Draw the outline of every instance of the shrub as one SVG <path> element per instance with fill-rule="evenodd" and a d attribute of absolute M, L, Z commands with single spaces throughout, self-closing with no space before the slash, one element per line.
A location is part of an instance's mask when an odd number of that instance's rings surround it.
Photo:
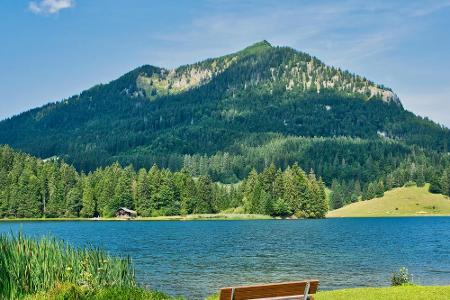
<path fill-rule="evenodd" d="M 404 187 L 411 187 L 416 186 L 416 182 L 412 181 L 409 181 L 405 183 Z"/>
<path fill-rule="evenodd" d="M 245 210 L 242 206 L 238 206 L 238 207 L 229 208 L 225 210 L 222 211 L 222 213 L 227 214 L 245 214 Z"/>
<path fill-rule="evenodd" d="M 392 286 L 396 286 L 407 285 L 412 284 L 412 274 L 409 274 L 408 269 L 404 267 L 403 267 L 398 270 L 400 271 L 394 272 L 394 273 L 391 278 L 391 284 Z"/>

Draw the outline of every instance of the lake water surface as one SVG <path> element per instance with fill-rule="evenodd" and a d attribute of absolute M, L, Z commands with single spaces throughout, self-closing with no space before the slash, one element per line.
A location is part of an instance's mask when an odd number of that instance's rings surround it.
<path fill-rule="evenodd" d="M 201 299 L 223 286 L 309 279 L 320 279 L 322 289 L 335 289 L 349 287 L 378 286 L 389 285 L 389 278 L 394 271 L 405 265 L 414 275 L 414 281 L 419 284 L 450 285 L 450 217 L 420 217 L 415 218 L 368 218 L 309 220 L 213 221 L 135 221 L 114 221 L 0 222 L 0 232 L 8 233 L 21 231 L 27 235 L 39 236 L 50 234 L 77 246 L 93 245 L 102 247 L 115 255 L 130 255 L 134 262 L 138 281 L 145 286 L 163 291 L 173 295 L 182 295 L 192 299 Z"/>

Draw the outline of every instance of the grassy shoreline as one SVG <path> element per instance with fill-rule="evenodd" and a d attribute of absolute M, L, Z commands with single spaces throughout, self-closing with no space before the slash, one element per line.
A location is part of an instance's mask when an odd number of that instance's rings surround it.
<path fill-rule="evenodd" d="M 215 216 L 176 216 L 154 217 L 147 217 L 131 219 L 113 218 L 101 218 L 97 219 L 87 218 L 26 218 L 0 219 L 0 223 L 29 222 L 69 222 L 73 221 L 104 222 L 124 221 L 133 222 L 147 222 L 170 221 L 240 221 L 263 220 L 296 220 L 294 219 L 273 217 L 264 215 L 244 216 L 230 217 L 232 216 L 225 216 L 220 214 Z M 357 216 L 328 216 L 324 219 L 347 219 L 349 218 L 358 219 L 371 218 L 369 219 L 382 218 L 408 218 L 415 217 L 419 218 L 436 217 L 450 217 L 450 214 L 439 214 L 417 215 L 410 214 L 412 215 L 379 215 Z"/>
<path fill-rule="evenodd" d="M 218 213 L 219 214 L 201 214 L 170 216 L 148 217 L 139 217 L 132 219 L 128 219 L 112 217 L 108 218 L 85 218 L 79 217 L 69 218 L 10 218 L 0 219 L 0 222 L 12 222 L 35 221 L 49 222 L 56 221 L 93 221 L 91 222 L 100 221 L 194 221 L 217 220 L 269 220 L 282 219 L 280 218 L 275 218 L 267 215 L 249 214 Z"/>
<path fill-rule="evenodd" d="M 29 222 L 64 222 L 77 221 L 100 222 L 125 221 L 132 222 L 144 222 L 173 221 L 222 221 L 269 220 L 294 220 L 296 219 L 274 217 L 263 215 L 254 215 L 232 216 L 220 214 L 215 215 L 210 215 L 206 216 L 200 215 L 178 216 L 148 217 L 137 218 L 133 219 L 114 218 L 100 218 L 98 219 L 88 218 L 20 218 L 0 219 L 0 223 Z M 436 217 L 450 217 L 450 214 L 432 214 L 422 215 L 412 214 L 410 215 L 370 215 L 364 216 L 360 215 L 356 216 L 328 216 L 324 219 L 339 219 L 356 218 L 360 219 L 367 218 L 406 218 L 415 217 L 419 218 Z"/>

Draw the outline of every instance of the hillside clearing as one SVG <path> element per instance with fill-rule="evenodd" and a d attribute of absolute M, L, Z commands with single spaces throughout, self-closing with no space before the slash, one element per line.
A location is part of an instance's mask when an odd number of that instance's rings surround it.
<path fill-rule="evenodd" d="M 353 203 L 336 210 L 330 211 L 326 216 L 330 218 L 341 217 L 377 217 L 400 216 L 439 216 L 450 215 L 450 201 L 449 197 L 439 194 L 433 194 L 428 191 L 428 185 L 420 188 L 415 186 L 398 188 L 392 190 L 385 193 L 383 197 L 370 200 Z"/>

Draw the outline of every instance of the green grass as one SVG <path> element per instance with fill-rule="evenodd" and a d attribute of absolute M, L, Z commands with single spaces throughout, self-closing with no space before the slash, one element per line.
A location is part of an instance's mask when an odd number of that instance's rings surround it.
<path fill-rule="evenodd" d="M 395 287 L 369 288 L 358 288 L 319 292 L 313 296 L 315 300 L 394 300 L 416 300 L 428 299 L 439 300 L 450 299 L 450 286 L 399 286 Z M 207 300 L 218 300 L 218 293 L 207 298 Z"/>
<path fill-rule="evenodd" d="M 50 290 L 60 282 L 65 282 L 73 284 L 85 289 L 93 289 L 118 286 L 125 287 L 135 287 L 134 270 L 128 257 L 124 259 L 112 257 L 102 250 L 92 248 L 82 249 L 74 248 L 60 241 L 45 237 L 38 240 L 26 237 L 21 234 L 14 236 L 1 234 L 0 239 L 0 299 L 20 299 L 27 295 Z"/>
<path fill-rule="evenodd" d="M 173 298 L 163 293 L 159 292 L 149 291 L 141 288 L 133 287 L 108 287 L 92 290 L 85 289 L 73 284 L 67 283 L 62 284 L 58 284 L 52 289 L 46 292 L 42 292 L 26 297 L 25 300 L 111 300 L 127 300 L 131 299 L 136 300 L 159 300 L 180 299 L 178 298 Z"/>
<path fill-rule="evenodd" d="M 353 203 L 336 210 L 330 211 L 326 217 L 377 217 L 400 216 L 429 216 L 450 215 L 450 199 L 444 195 L 428 193 L 428 185 L 420 188 L 415 186 L 398 188 L 392 190 L 385 193 L 383 197 L 370 200 Z"/>
<path fill-rule="evenodd" d="M 439 300 L 450 299 L 450 286 L 399 286 L 397 287 L 373 288 L 360 288 L 331 291 L 319 292 L 315 298 L 317 300 L 381 300 L 379 299 L 388 300 L 415 300 L 428 299 Z"/>

